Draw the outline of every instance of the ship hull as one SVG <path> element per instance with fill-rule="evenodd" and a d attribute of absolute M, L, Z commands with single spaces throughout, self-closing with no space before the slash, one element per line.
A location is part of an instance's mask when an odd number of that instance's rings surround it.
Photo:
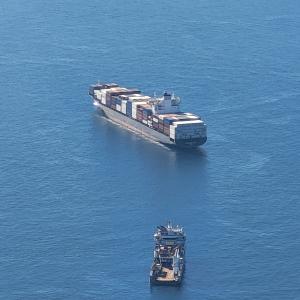
<path fill-rule="evenodd" d="M 106 117 L 119 124 L 124 128 L 128 130 L 132 131 L 146 138 L 156 142 L 160 143 L 169 147 L 192 148 L 196 148 L 201 145 L 205 143 L 207 138 L 205 137 L 195 140 L 190 140 L 186 141 L 180 140 L 175 142 L 171 141 L 169 137 L 131 118 L 102 104 L 102 103 L 94 99 L 94 104 L 97 108 L 101 109 Z"/>
<path fill-rule="evenodd" d="M 150 283 L 151 285 L 164 286 L 180 286 L 182 280 L 174 281 L 161 281 L 153 279 L 150 279 Z"/>

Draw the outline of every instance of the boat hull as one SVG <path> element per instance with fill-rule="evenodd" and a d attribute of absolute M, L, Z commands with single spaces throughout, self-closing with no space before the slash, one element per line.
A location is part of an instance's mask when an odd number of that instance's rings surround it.
<path fill-rule="evenodd" d="M 196 148 L 206 142 L 207 138 L 205 137 L 197 139 L 189 140 L 179 140 L 175 142 L 171 141 L 169 137 L 127 116 L 104 105 L 100 102 L 94 98 L 94 104 L 97 108 L 101 109 L 106 117 L 117 123 L 126 129 L 134 132 L 146 138 L 156 142 L 160 143 L 169 147 L 192 148 Z"/>
<path fill-rule="evenodd" d="M 151 285 L 164 286 L 180 286 L 182 281 L 183 280 L 173 281 L 160 281 L 153 279 L 152 281 L 150 278 L 150 283 Z"/>

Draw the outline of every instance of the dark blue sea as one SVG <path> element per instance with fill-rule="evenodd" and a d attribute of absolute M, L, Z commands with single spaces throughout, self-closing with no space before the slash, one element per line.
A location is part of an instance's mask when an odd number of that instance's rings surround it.
<path fill-rule="evenodd" d="M 300 20 L 300 4 L 298 0 L 215 0 L 174 0 L 46 1 L 9 0 L 0 2 L 0 300 L 172 299 L 235 300 L 269 299 L 280 300 L 300 299 Z M 174 91 L 182 100 L 182 109 L 201 115 L 208 126 L 208 142 L 197 151 L 185 151 L 165 148 L 123 129 L 108 121 L 96 111 L 88 94 L 88 86 L 98 80 L 118 83 L 123 86 L 140 88 L 146 94 Z M 153 233 L 157 225 L 165 224 L 168 220 L 183 225 L 187 234 L 186 274 L 181 288 L 149 287 L 149 272 L 153 254 Z"/>

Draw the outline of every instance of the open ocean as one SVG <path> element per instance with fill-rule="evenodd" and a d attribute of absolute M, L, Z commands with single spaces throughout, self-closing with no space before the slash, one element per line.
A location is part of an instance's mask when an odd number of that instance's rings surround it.
<path fill-rule="evenodd" d="M 259 299 L 281 300 L 300 299 L 300 18 L 300 4 L 298 0 L 204 0 L 170 1 L 130 0 L 90 1 L 68 0 L 41 1 L 10 0 L 0 2 L 0 300 L 170 299 L 237 300 Z M 124 86 L 140 88 L 146 94 L 160 93 L 167 89 L 181 97 L 183 110 L 200 114 L 208 125 L 208 142 L 197 151 L 171 150 L 148 141 L 111 123 L 97 113 L 88 94 L 88 86 L 98 80 L 116 82 Z M 165 224 L 168 220 L 183 225 L 187 234 L 187 258 L 185 278 L 181 288 L 149 287 L 149 272 L 153 254 L 153 235 L 156 225 Z"/>

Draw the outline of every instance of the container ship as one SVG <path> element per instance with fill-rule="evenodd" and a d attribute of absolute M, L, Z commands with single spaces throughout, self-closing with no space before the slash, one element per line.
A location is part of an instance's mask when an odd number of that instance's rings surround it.
<path fill-rule="evenodd" d="M 142 135 L 152 140 L 168 146 L 175 146 L 187 148 L 195 148 L 205 143 L 207 139 L 206 131 L 206 125 L 200 117 L 191 113 L 182 112 L 180 109 L 180 98 L 171 93 L 166 92 L 160 97 L 143 95 L 140 90 L 121 87 L 115 83 L 103 84 L 98 83 L 89 87 L 89 94 L 93 99 L 94 105 L 102 109 L 105 115 L 110 119 L 126 128 Z"/>
<path fill-rule="evenodd" d="M 156 231 L 154 235 L 155 246 L 154 253 L 154 257 L 150 273 L 150 284 L 157 285 L 170 285 L 179 286 L 182 282 L 185 266 L 185 243 L 186 237 L 182 227 L 176 226 L 172 226 L 169 222 L 166 226 L 158 226 Z"/>

